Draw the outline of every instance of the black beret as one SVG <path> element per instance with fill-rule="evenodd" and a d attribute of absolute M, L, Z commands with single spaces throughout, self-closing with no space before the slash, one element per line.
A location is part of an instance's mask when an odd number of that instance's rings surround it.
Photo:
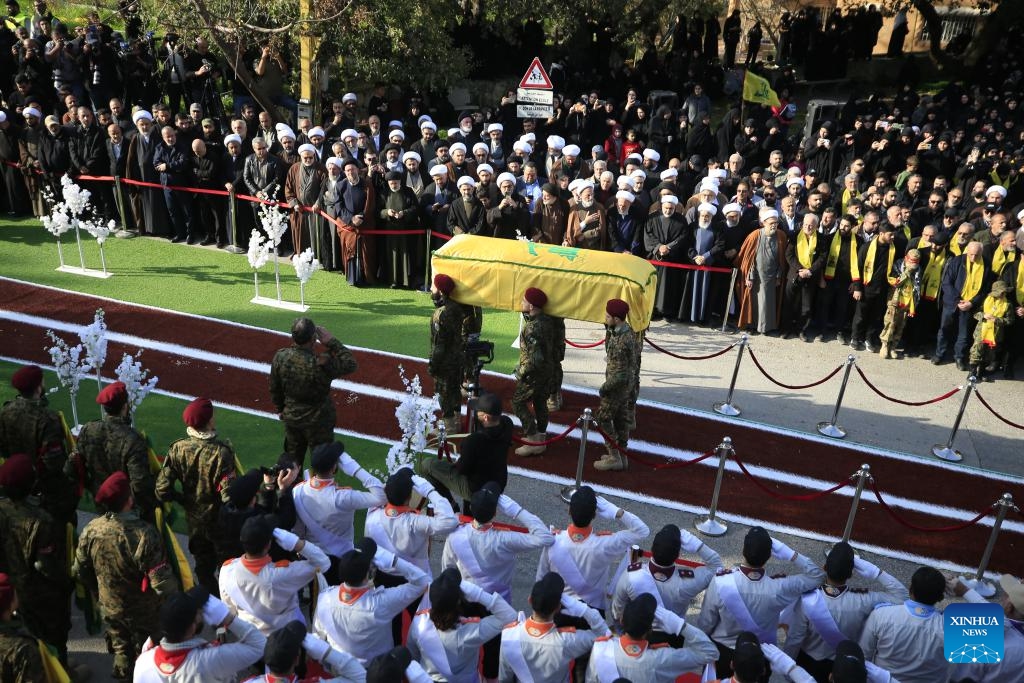
<path fill-rule="evenodd" d="M 562 594 L 565 588 L 564 578 L 553 572 L 549 572 L 534 584 L 530 596 L 530 603 L 533 609 L 540 614 L 545 615 L 552 614 L 560 604 Z"/>
<path fill-rule="evenodd" d="M 311 454 L 310 464 L 314 472 L 324 474 L 330 471 L 335 465 L 340 457 L 344 452 L 344 444 L 339 441 L 326 442 L 315 447 Z"/>
<path fill-rule="evenodd" d="M 641 638 L 651 629 L 654 620 L 657 607 L 657 600 L 649 593 L 643 593 L 629 602 L 623 610 L 622 623 L 624 631 L 633 638 Z"/>
<path fill-rule="evenodd" d="M 404 505 L 410 498 L 413 488 L 413 472 L 409 467 L 404 467 L 389 476 L 384 487 L 386 497 L 389 503 L 393 505 Z"/>
<path fill-rule="evenodd" d="M 472 494 L 470 502 L 472 513 L 475 520 L 482 524 L 489 522 L 493 519 L 496 513 L 497 509 L 498 498 L 501 492 L 500 484 L 494 482 L 487 482 L 485 485 Z"/>
<path fill-rule="evenodd" d="M 300 620 L 293 620 L 267 637 L 264 652 L 264 663 L 271 673 L 277 675 L 285 675 L 290 673 L 302 649 L 302 644 L 306 634 L 306 626 Z"/>
<path fill-rule="evenodd" d="M 357 543 L 355 547 L 342 555 L 338 563 L 338 576 L 342 582 L 351 586 L 360 585 L 366 578 L 377 550 L 377 544 L 370 537 L 364 537 Z"/>

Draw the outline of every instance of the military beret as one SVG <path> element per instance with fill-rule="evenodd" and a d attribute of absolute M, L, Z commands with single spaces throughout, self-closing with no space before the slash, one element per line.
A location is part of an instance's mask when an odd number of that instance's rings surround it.
<path fill-rule="evenodd" d="M 440 273 L 434 276 L 433 283 L 438 291 L 445 295 L 450 295 L 456 286 L 455 281 L 447 274 Z"/>
<path fill-rule="evenodd" d="M 840 542 L 832 547 L 828 554 L 824 565 L 824 569 L 828 577 L 837 581 L 844 582 L 852 576 L 853 572 L 855 556 L 853 549 L 848 542 Z"/>
<path fill-rule="evenodd" d="M 633 638 L 642 638 L 652 627 L 657 607 L 657 600 L 649 593 L 642 593 L 628 603 L 623 610 L 622 623 L 624 632 Z"/>
<path fill-rule="evenodd" d="M 524 297 L 527 302 L 538 308 L 543 308 L 546 304 L 548 299 L 546 294 L 540 288 L 532 287 L 525 290 Z"/>
<path fill-rule="evenodd" d="M 413 472 L 409 467 L 403 467 L 389 476 L 385 484 L 384 489 L 388 503 L 398 506 L 403 505 L 409 500 L 413 489 L 413 484 L 412 480 Z"/>
<path fill-rule="evenodd" d="M 547 615 L 551 614 L 560 606 L 561 597 L 565 587 L 564 579 L 558 574 L 550 571 L 533 585 L 530 596 L 530 603 L 533 609 L 540 614 Z"/>
<path fill-rule="evenodd" d="M 11 383 L 14 388 L 22 394 L 26 394 L 35 390 L 43 382 L 43 373 L 41 368 L 36 365 L 25 365 L 15 372 L 11 378 Z"/>
<path fill-rule="evenodd" d="M 593 520 L 596 513 L 597 505 L 597 499 L 596 494 L 590 486 L 585 485 L 578 488 L 573 494 L 569 503 L 569 508 L 570 516 L 576 526 L 583 527 L 588 526 Z"/>
<path fill-rule="evenodd" d="M 355 547 L 342 555 L 338 562 L 338 575 L 341 581 L 350 586 L 358 586 L 365 581 L 377 550 L 377 545 L 372 538 L 364 537 L 357 543 Z"/>
<path fill-rule="evenodd" d="M 471 509 L 474 518 L 478 523 L 485 524 L 492 521 L 497 511 L 498 499 L 501 493 L 501 486 L 496 482 L 487 482 L 485 485 L 473 493 L 470 500 Z"/>
<path fill-rule="evenodd" d="M 296 619 L 290 622 L 267 637 L 264 652 L 264 663 L 272 675 L 286 675 L 290 673 L 302 648 L 303 641 L 306 635 L 306 627 L 303 622 Z"/>
<path fill-rule="evenodd" d="M 128 395 L 126 386 L 123 382 L 117 381 L 104 388 L 98 395 L 95 402 L 102 405 L 111 412 L 116 412 L 127 403 Z"/>
<path fill-rule="evenodd" d="M 117 471 L 110 475 L 95 492 L 94 499 L 97 504 L 103 506 L 109 511 L 118 512 L 131 494 L 130 482 L 128 476 L 122 471 Z"/>
<path fill-rule="evenodd" d="M 35 474 L 32 460 L 27 454 L 14 454 L 7 458 L 5 462 L 0 467 L 0 486 L 22 490 L 29 489 L 35 478 Z"/>
<path fill-rule="evenodd" d="M 213 417 L 213 404 L 211 400 L 206 398 L 201 397 L 195 399 L 187 405 L 182 414 L 182 419 L 186 425 L 195 429 L 205 427 Z"/>
<path fill-rule="evenodd" d="M 628 315 L 629 309 L 628 303 L 620 299 L 610 299 L 606 305 L 606 312 L 612 316 L 620 319 L 625 320 Z"/>
<path fill-rule="evenodd" d="M 461 594 L 461 587 L 462 575 L 456 567 L 448 567 L 431 584 L 429 590 L 429 597 L 431 608 L 446 613 L 456 611 Z"/>
<path fill-rule="evenodd" d="M 771 556 L 772 539 L 768 533 L 764 528 L 758 526 L 750 529 L 745 536 L 743 546 L 743 555 L 747 562 L 753 566 L 760 567 L 764 565 Z"/>
<path fill-rule="evenodd" d="M 666 524 L 654 537 L 651 547 L 652 559 L 654 563 L 664 567 L 671 566 L 675 562 L 679 555 L 681 548 L 681 533 L 679 527 L 673 524 Z"/>
<path fill-rule="evenodd" d="M 310 464 L 313 471 L 319 474 L 325 474 L 331 470 L 336 464 L 341 456 L 344 452 L 344 444 L 339 441 L 326 442 L 315 447 L 311 454 Z"/>
<path fill-rule="evenodd" d="M 832 672 L 832 682 L 837 683 L 864 683 L 868 680 L 864 654 L 859 645 L 851 640 L 846 640 L 839 643 L 836 648 L 836 652 Z"/>
<path fill-rule="evenodd" d="M 747 631 L 743 631 L 738 635 L 734 652 L 734 659 L 733 666 L 736 677 L 742 680 L 757 680 L 765 674 L 766 660 L 760 646 L 760 641 L 756 635 Z"/>

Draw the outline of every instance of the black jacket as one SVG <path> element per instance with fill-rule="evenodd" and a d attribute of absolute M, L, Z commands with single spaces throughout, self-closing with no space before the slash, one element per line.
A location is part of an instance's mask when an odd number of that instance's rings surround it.
<path fill-rule="evenodd" d="M 461 456 L 456 465 L 457 471 L 466 477 L 469 483 L 470 490 L 474 492 L 490 481 L 497 482 L 503 491 L 507 483 L 507 460 L 508 450 L 511 444 L 513 424 L 510 418 L 503 415 L 498 425 L 487 428 L 480 428 L 465 439 L 462 447 Z"/>

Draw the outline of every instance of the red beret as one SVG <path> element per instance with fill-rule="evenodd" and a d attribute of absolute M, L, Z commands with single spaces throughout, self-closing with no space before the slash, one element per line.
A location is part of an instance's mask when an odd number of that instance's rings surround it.
<path fill-rule="evenodd" d="M 0 573 L 0 613 L 4 612 L 9 608 L 13 601 L 14 593 L 14 588 L 8 575 L 4 573 Z"/>
<path fill-rule="evenodd" d="M 436 274 L 432 282 L 439 292 L 445 295 L 450 295 L 455 287 L 455 282 L 448 274 Z"/>
<path fill-rule="evenodd" d="M 547 302 L 547 295 L 540 289 L 531 287 L 526 290 L 524 297 L 529 303 L 538 308 L 543 308 Z"/>
<path fill-rule="evenodd" d="M 128 396 L 126 385 L 122 382 L 118 381 L 109 385 L 100 392 L 96 398 L 96 402 L 112 411 L 118 411 L 127 401 Z"/>
<path fill-rule="evenodd" d="M 0 468 L 0 486 L 21 489 L 27 489 L 32 483 L 34 479 L 34 469 L 32 460 L 27 454 L 14 454 L 8 458 Z"/>
<path fill-rule="evenodd" d="M 624 320 L 627 318 L 629 311 L 629 304 L 620 299 L 612 299 L 607 302 L 606 311 L 611 316 Z"/>
<path fill-rule="evenodd" d="M 213 415 L 213 402 L 206 398 L 196 398 L 184 409 L 182 417 L 185 424 L 190 427 L 195 428 L 201 428 L 206 426 L 209 422 Z"/>
<path fill-rule="evenodd" d="M 127 499 L 131 492 L 129 477 L 122 471 L 117 471 L 108 477 L 96 491 L 94 497 L 95 502 L 111 511 L 119 511 L 121 507 Z"/>
<path fill-rule="evenodd" d="M 36 389 L 42 383 L 43 377 L 43 373 L 41 368 L 36 365 L 27 365 L 22 367 L 14 373 L 11 379 L 12 386 L 18 391 L 23 394 L 29 393 Z"/>

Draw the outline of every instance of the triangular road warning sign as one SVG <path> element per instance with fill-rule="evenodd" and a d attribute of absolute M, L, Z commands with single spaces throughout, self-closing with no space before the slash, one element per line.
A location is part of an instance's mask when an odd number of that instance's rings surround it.
<path fill-rule="evenodd" d="M 546 71 L 540 61 L 536 56 L 531 63 L 527 71 L 519 83 L 519 88 L 549 90 L 553 89 L 552 83 Z"/>

